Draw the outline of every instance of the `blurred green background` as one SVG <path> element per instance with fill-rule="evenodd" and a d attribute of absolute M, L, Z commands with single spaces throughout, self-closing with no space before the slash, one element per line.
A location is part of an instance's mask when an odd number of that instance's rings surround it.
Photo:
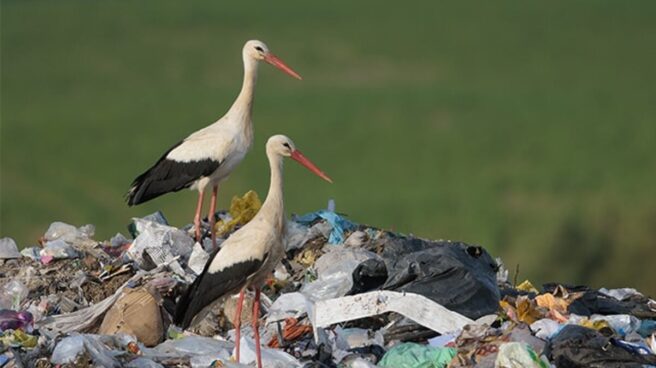
<path fill-rule="evenodd" d="M 268 136 L 283 132 L 336 181 L 330 186 L 293 164 L 287 164 L 286 205 L 288 214 L 322 209 L 330 197 L 336 200 L 337 208 L 355 221 L 431 238 L 459 240 L 484 245 L 493 255 L 502 257 L 512 272 L 519 263 L 519 280 L 529 278 L 535 283 L 555 281 L 612 287 L 633 286 L 655 295 L 656 220 L 656 2 L 652 1 L 413 1 L 202 1 L 2 1 L 1 236 L 13 236 L 21 246 L 32 245 L 52 221 L 97 225 L 97 240 L 124 231 L 129 219 L 161 209 L 175 226 L 191 222 L 196 193 L 185 191 L 130 209 L 122 199 L 132 179 L 152 164 L 173 143 L 222 116 L 238 93 L 242 78 L 241 48 L 246 39 L 259 38 L 306 79 L 299 83 L 267 65 L 261 65 L 254 112 L 256 140 L 253 151 L 220 191 L 219 207 L 226 208 L 231 197 L 252 188 L 265 195 L 269 170 L 262 150 Z"/>

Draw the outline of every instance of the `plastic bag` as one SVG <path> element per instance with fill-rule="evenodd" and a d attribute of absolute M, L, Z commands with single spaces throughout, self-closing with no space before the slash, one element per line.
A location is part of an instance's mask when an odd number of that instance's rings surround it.
<path fill-rule="evenodd" d="M 457 352 L 455 348 L 439 348 L 412 343 L 403 343 L 393 347 L 386 353 L 378 364 L 380 367 L 387 368 L 445 368 L 455 356 Z"/>
<path fill-rule="evenodd" d="M 23 283 L 17 280 L 11 280 L 3 286 L 0 290 L 0 309 L 11 309 L 16 311 L 20 310 L 24 300 L 28 296 L 29 290 Z"/>
<path fill-rule="evenodd" d="M 496 312 L 499 306 L 500 294 L 496 281 L 497 262 L 481 247 L 468 245 L 460 242 L 430 241 L 417 238 L 396 236 L 391 234 L 389 240 L 385 242 L 381 255 L 385 262 L 389 276 L 383 288 L 399 291 L 407 291 L 425 296 L 449 309 L 473 319 Z"/>
<path fill-rule="evenodd" d="M 549 368 L 548 364 L 540 359 L 536 353 L 531 347 L 526 344 L 518 342 L 512 342 L 501 345 L 495 363 L 495 368 Z"/>
<path fill-rule="evenodd" d="M 362 249 L 355 249 L 339 247 L 335 247 L 318 259 L 314 266 L 318 274 L 318 279 L 303 286 L 300 291 L 311 300 L 321 300 L 330 299 L 346 295 L 353 288 L 353 273 L 360 264 L 370 259 L 376 259 L 382 262 L 379 256 L 372 252 Z"/>

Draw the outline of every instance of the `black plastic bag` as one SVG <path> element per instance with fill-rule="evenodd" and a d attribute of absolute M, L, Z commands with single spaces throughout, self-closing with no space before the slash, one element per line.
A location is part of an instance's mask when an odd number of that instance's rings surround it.
<path fill-rule="evenodd" d="M 375 250 L 384 260 L 387 277 L 382 289 L 411 292 L 425 296 L 449 309 L 473 319 L 496 312 L 498 308 L 500 295 L 496 280 L 497 263 L 482 247 L 469 245 L 461 242 L 430 241 L 417 238 L 397 236 L 393 234 L 389 234 L 382 244 L 377 244 Z M 354 272 L 354 285 L 370 284 L 373 279 L 379 280 L 382 274 L 381 265 L 370 262 L 367 267 L 359 268 L 358 273 Z M 366 275 L 366 280 L 358 280 L 358 275 Z"/>
<path fill-rule="evenodd" d="M 601 368 L 640 367 L 651 364 L 656 364 L 656 355 L 641 355 L 633 351 L 629 351 L 612 338 L 605 337 L 595 330 L 577 325 L 566 325 L 560 332 L 551 339 L 546 348 L 545 353 L 552 363 L 561 368 L 576 368 L 580 367 Z"/>

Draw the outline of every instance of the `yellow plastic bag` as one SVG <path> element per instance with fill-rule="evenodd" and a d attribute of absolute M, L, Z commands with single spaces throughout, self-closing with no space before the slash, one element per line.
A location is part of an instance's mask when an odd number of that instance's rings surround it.
<path fill-rule="evenodd" d="M 232 218 L 230 221 L 225 222 L 221 220 L 216 223 L 215 228 L 217 237 L 221 237 L 233 231 L 237 226 L 241 226 L 247 223 L 257 214 L 261 207 L 261 202 L 256 192 L 251 190 L 250 190 L 241 197 L 235 196 L 232 198 L 229 213 Z"/>

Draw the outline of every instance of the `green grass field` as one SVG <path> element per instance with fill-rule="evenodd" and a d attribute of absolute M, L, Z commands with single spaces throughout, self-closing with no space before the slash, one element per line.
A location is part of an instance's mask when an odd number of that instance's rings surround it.
<path fill-rule="evenodd" d="M 520 279 L 529 278 L 536 283 L 556 281 L 612 287 L 633 286 L 656 295 L 653 267 L 656 251 L 656 1 L 447 1 L 382 2 L 378 1 L 283 2 L 77 1 L 2 1 L 1 189 L 0 236 L 12 236 L 23 246 L 32 245 L 53 220 L 96 224 L 99 240 L 124 230 L 130 218 L 161 209 L 175 226 L 191 222 L 196 193 L 186 191 L 128 209 L 122 198 L 132 179 L 152 164 L 169 145 L 223 115 L 238 92 L 242 79 L 241 47 L 247 39 L 259 38 L 306 79 L 300 83 L 265 65 L 261 66 L 254 113 L 256 140 L 254 150 L 221 189 L 219 205 L 225 208 L 232 196 L 254 188 L 263 196 L 268 185 L 268 167 L 262 150 L 268 136 L 283 132 L 336 181 L 334 185 L 326 184 L 293 163 L 286 165 L 286 212 L 301 213 L 324 207 L 329 198 L 336 199 L 337 209 L 357 221 L 427 237 L 479 243 L 504 260 L 511 270 L 520 264 Z"/>

